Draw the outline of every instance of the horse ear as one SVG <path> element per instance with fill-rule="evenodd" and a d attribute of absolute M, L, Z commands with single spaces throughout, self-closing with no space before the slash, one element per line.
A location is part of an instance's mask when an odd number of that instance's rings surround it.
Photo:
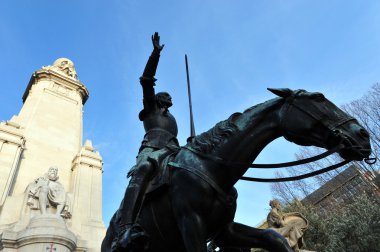
<path fill-rule="evenodd" d="M 287 88 L 267 88 L 270 92 L 274 93 L 274 94 L 283 98 L 286 98 L 292 95 L 293 93 L 293 91 Z"/>

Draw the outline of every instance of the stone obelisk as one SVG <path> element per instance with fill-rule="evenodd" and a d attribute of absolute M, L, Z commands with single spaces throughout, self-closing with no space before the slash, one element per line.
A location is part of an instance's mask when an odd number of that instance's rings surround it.
<path fill-rule="evenodd" d="M 65 58 L 60 58 L 51 66 L 46 66 L 34 72 L 26 89 L 23 96 L 23 106 L 18 115 L 13 116 L 11 120 L 0 123 L 0 230 L 2 234 L 1 245 L 4 251 L 46 251 L 42 248 L 60 249 L 58 251 L 100 251 L 100 244 L 106 232 L 102 218 L 102 159 L 99 152 L 95 151 L 90 140 L 86 140 L 83 145 L 83 107 L 89 95 L 87 88 L 78 79 L 73 62 Z M 51 167 L 55 167 L 56 172 L 55 176 L 51 176 Z"/>

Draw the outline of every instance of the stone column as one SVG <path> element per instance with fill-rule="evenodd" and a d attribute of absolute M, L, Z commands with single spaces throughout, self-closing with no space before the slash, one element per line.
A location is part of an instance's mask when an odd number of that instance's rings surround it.
<path fill-rule="evenodd" d="M 103 165 L 101 156 L 98 152 L 94 151 L 91 141 L 87 140 L 85 144 L 73 161 L 72 166 L 73 173 L 71 189 L 73 193 L 74 200 L 72 210 L 72 230 L 77 233 L 80 233 L 82 239 L 87 240 L 89 249 L 99 249 L 105 234 L 105 227 L 102 218 L 102 179 Z"/>
<path fill-rule="evenodd" d="M 0 208 L 2 207 L 5 201 L 6 197 L 10 195 L 12 191 L 14 184 L 19 165 L 21 155 L 24 148 L 25 140 L 22 130 L 17 122 L 17 117 L 15 116 L 9 121 L 0 123 Z"/>

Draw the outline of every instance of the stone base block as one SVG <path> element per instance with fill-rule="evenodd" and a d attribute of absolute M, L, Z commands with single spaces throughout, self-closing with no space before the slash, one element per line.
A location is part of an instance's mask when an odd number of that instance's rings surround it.
<path fill-rule="evenodd" d="M 29 225 L 25 229 L 18 232 L 4 230 L 1 239 L 2 251 L 7 252 L 29 252 L 33 251 L 62 252 L 72 252 L 76 251 L 77 245 L 77 238 L 74 233 L 67 229 L 65 222 L 60 216 L 52 214 L 47 214 L 39 216 L 33 217 L 30 221 Z"/>

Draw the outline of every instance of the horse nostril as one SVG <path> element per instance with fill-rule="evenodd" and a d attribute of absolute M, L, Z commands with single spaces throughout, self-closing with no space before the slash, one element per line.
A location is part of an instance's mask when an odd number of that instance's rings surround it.
<path fill-rule="evenodd" d="M 359 130 L 361 131 L 359 131 L 361 136 L 367 138 L 369 138 L 369 136 L 368 132 L 364 129 L 363 128 Z"/>

